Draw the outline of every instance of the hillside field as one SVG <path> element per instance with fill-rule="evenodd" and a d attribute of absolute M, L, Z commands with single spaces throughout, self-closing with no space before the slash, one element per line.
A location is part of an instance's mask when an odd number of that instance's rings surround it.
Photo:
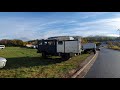
<path fill-rule="evenodd" d="M 1 50 L 0 51 L 0 57 L 3 57 L 7 59 L 7 62 L 5 67 L 1 69 L 0 70 L 0 78 L 68 78 L 71 71 L 72 70 L 77 68 L 80 62 L 81 62 L 89 56 L 89 54 L 83 54 L 79 56 L 73 57 L 73 58 L 66 61 L 63 61 L 59 58 L 53 58 L 45 59 L 41 58 L 41 54 L 39 52 L 38 54 L 36 49 L 32 49 L 17 47 L 6 47 L 5 49 Z"/>

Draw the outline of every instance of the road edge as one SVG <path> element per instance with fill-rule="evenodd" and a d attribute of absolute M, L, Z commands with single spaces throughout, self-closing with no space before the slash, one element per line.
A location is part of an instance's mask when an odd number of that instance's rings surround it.
<path fill-rule="evenodd" d="M 84 78 L 84 77 L 87 73 L 97 58 L 99 53 L 99 52 L 98 50 L 94 56 L 93 56 L 91 60 L 80 69 L 73 75 L 72 76 L 71 78 Z M 86 70 L 87 70 L 87 71 L 86 72 Z"/>

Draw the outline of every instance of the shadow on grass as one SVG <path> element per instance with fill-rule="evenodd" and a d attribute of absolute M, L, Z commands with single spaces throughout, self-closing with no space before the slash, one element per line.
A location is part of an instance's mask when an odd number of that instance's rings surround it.
<path fill-rule="evenodd" d="M 7 60 L 6 67 L 5 65 L 4 69 L 14 69 L 24 67 L 28 67 L 39 66 L 43 66 L 53 64 L 59 63 L 63 61 L 63 60 L 60 59 L 62 58 L 56 58 L 54 59 L 50 58 L 44 59 L 40 57 L 20 57 L 16 58 L 6 58 Z"/>

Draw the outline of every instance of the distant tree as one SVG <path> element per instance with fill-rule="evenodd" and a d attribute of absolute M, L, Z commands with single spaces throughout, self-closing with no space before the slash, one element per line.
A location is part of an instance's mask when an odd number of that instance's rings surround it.
<path fill-rule="evenodd" d="M 110 48 L 114 46 L 112 42 L 110 41 L 106 44 L 108 44 L 108 48 L 109 46 Z"/>
<path fill-rule="evenodd" d="M 39 40 L 32 40 L 27 42 L 29 43 L 27 44 L 31 44 L 36 45 L 38 41 Z"/>
<path fill-rule="evenodd" d="M 27 42 L 23 42 L 23 46 L 26 46 L 28 43 Z"/>
<path fill-rule="evenodd" d="M 23 46 L 24 44 L 25 43 L 21 40 L 14 40 L 16 39 L 12 40 L 5 39 L 1 40 L 0 39 L 0 44 L 2 44 L 8 46 Z"/>
<path fill-rule="evenodd" d="M 84 44 L 88 42 L 86 38 L 82 38 L 81 43 Z"/>

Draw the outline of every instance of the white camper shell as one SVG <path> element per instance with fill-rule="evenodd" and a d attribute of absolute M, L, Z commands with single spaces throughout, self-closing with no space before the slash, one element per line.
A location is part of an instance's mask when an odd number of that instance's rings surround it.
<path fill-rule="evenodd" d="M 77 41 L 72 40 L 74 41 L 70 40 L 66 41 L 68 40 L 64 41 L 58 41 L 57 44 L 57 52 L 60 53 L 81 53 L 81 46 L 80 41 L 76 40 Z"/>
<path fill-rule="evenodd" d="M 83 48 L 84 52 L 93 51 L 95 55 L 96 51 L 96 44 L 94 43 L 87 43 L 83 45 Z"/>
<path fill-rule="evenodd" d="M 96 49 L 96 44 L 94 43 L 87 43 L 83 45 L 83 49 L 85 50 L 86 49 Z"/>

